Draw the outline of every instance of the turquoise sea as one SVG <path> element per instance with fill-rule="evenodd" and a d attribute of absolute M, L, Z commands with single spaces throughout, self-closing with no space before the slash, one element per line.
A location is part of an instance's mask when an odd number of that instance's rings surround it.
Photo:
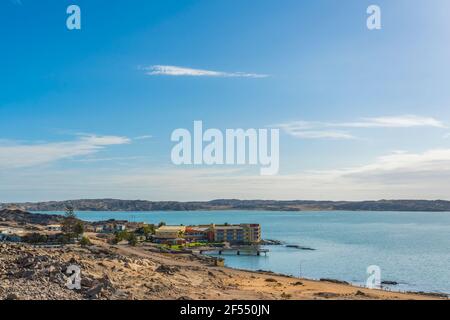
<path fill-rule="evenodd" d="M 450 213 L 418 212 L 276 212 L 250 211 L 196 211 L 194 212 L 77 212 L 78 218 L 89 221 L 107 220 L 112 218 L 139 222 L 158 223 L 162 221 L 171 224 L 247 223 L 260 223 L 262 227 L 262 235 L 264 239 L 274 239 L 283 241 L 287 244 L 294 244 L 317 249 L 313 252 L 279 246 L 267 246 L 270 251 L 267 256 L 225 256 L 227 266 L 236 268 L 254 270 L 268 270 L 281 273 L 315 279 L 328 278 L 343 280 L 363 286 L 367 278 L 366 270 L 369 265 L 378 265 L 381 269 L 382 281 L 394 281 L 400 284 L 388 288 L 397 291 L 420 291 L 450 293 Z"/>

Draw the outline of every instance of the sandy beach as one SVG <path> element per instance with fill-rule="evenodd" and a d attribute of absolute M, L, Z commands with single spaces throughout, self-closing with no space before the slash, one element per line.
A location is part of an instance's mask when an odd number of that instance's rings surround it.
<path fill-rule="evenodd" d="M 343 300 L 410 299 L 424 300 L 440 298 L 432 295 L 398 293 L 379 290 L 371 290 L 328 281 L 315 281 L 261 272 L 251 272 L 210 265 L 207 261 L 190 255 L 175 255 L 154 252 L 145 246 L 132 247 L 127 245 L 110 245 L 100 240 L 93 239 L 94 246 L 83 248 L 74 245 L 61 248 L 36 248 L 22 244 L 0 244 L 0 299 L 37 299 L 41 300 L 66 299 L 93 299 L 174 300 L 178 299 L 189 300 L 205 299 L 218 300 L 276 300 L 281 299 L 292 300 L 331 299 Z M 69 290 L 65 285 L 67 280 L 65 273 L 68 266 L 76 264 L 81 268 L 81 290 Z"/>

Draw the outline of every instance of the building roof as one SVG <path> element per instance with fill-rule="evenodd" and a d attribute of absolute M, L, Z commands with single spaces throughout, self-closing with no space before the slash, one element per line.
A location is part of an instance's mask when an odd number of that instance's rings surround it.
<path fill-rule="evenodd" d="M 206 232 L 211 228 L 207 227 L 198 227 L 192 226 L 190 227 L 186 227 L 186 232 Z"/>
<path fill-rule="evenodd" d="M 8 227 L 4 228 L 0 228 L 0 233 L 5 234 L 11 235 L 12 234 L 17 234 L 17 235 L 26 233 L 27 232 L 23 229 L 11 227 Z"/>
<path fill-rule="evenodd" d="M 186 228 L 185 226 L 161 226 L 155 231 L 160 232 L 177 232 L 182 231 L 184 232 Z"/>
<path fill-rule="evenodd" d="M 238 230 L 242 229 L 242 226 L 238 225 L 221 226 L 216 225 L 215 228 L 215 229 L 220 230 Z"/>

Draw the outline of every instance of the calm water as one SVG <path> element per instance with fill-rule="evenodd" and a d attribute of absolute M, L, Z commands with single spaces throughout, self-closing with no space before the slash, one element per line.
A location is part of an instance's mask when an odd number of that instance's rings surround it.
<path fill-rule="evenodd" d="M 406 290 L 450 293 L 450 213 L 384 212 L 301 212 L 297 213 L 277 212 L 257 212 L 237 211 L 215 212 L 77 212 L 79 218 L 89 221 L 105 220 L 110 218 L 155 223 L 163 221 L 169 224 L 175 224 L 244 223 L 258 223 L 262 224 L 263 238 L 281 240 L 289 244 L 296 244 L 316 249 L 316 251 L 305 251 L 278 246 L 269 246 L 270 252 L 267 257 L 245 256 L 226 256 L 226 264 L 231 267 L 253 270 L 263 269 L 286 274 L 311 278 L 331 278 L 345 280 L 362 286 L 366 280 L 366 270 L 369 265 L 379 265 L 382 271 L 382 280 L 396 281 L 401 284 L 390 288 L 401 291 Z"/>

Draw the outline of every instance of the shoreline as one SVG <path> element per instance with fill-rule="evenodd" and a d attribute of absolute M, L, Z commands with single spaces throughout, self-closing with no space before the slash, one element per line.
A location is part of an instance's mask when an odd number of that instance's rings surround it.
<path fill-rule="evenodd" d="M 284 210 L 276 209 L 278 210 L 258 209 L 238 209 L 208 209 L 186 210 L 143 210 L 139 211 L 117 210 L 77 210 L 77 212 L 84 213 L 94 212 L 101 213 L 147 213 L 162 212 L 166 213 L 197 212 L 231 212 L 235 211 L 248 212 L 264 212 L 269 213 L 273 212 L 290 213 L 299 213 L 306 212 L 304 213 L 312 212 L 310 213 L 325 212 L 340 212 L 338 213 L 347 212 L 365 212 L 378 213 L 376 212 L 385 213 L 450 213 L 450 211 L 430 210 L 419 210 L 415 211 L 411 210 L 350 210 L 346 209 L 332 210 L 312 209 L 304 210 Z M 38 213 L 47 214 L 63 212 L 65 210 L 29 210 L 29 212 L 34 213 Z"/>
<path fill-rule="evenodd" d="M 235 272 L 240 273 L 245 272 L 250 277 L 258 275 L 268 277 L 277 277 L 282 278 L 315 284 L 319 283 L 322 289 L 327 287 L 330 283 L 337 284 L 360 290 L 369 290 L 373 293 L 373 289 L 368 289 L 353 283 L 345 281 L 332 279 L 321 279 L 299 278 L 289 274 L 279 273 L 267 270 L 256 270 L 237 268 L 227 266 L 223 267 L 215 267 L 231 273 Z M 198 256 L 191 253 L 177 254 L 166 254 L 159 252 L 155 252 L 156 248 L 150 244 L 144 242 L 136 247 L 131 247 L 127 245 L 110 245 L 106 243 L 105 239 L 101 239 L 98 234 L 92 233 L 86 233 L 90 239 L 94 241 L 96 246 L 99 246 L 110 251 L 117 249 L 124 251 L 132 252 L 141 251 L 138 256 L 142 253 L 147 253 L 144 251 L 153 250 L 152 254 L 159 257 L 163 256 L 167 259 L 174 261 L 181 259 L 186 259 L 192 262 L 201 263 L 203 259 L 199 259 Z M 382 288 L 378 290 L 387 294 L 412 295 L 448 299 L 449 295 L 450 294 L 439 292 L 407 291 L 398 291 L 391 289 L 384 289 Z M 32 228 L 37 226 L 32 223 L 27 223 L 27 226 Z M 12 219 L 9 223 L 5 222 L 7 224 L 18 225 Z M 206 254 L 201 256 L 211 258 L 211 256 Z M 65 247 L 60 248 L 64 251 Z M 325 283 L 325 287 L 321 286 Z"/>
<path fill-rule="evenodd" d="M 95 238 L 93 246 L 84 248 L 73 245 L 60 248 L 35 248 L 29 245 L 19 244 L 0 244 L 0 299 L 43 300 L 51 299 L 90 300 L 213 300 L 378 300 L 449 300 L 440 296 L 416 293 L 402 293 L 373 289 L 362 288 L 347 284 L 337 283 L 332 280 L 324 281 L 306 279 L 266 272 L 260 272 L 213 266 L 190 255 L 176 256 L 148 251 L 146 246 L 133 247 L 126 245 L 109 245 Z M 70 264 L 75 264 L 81 267 L 81 290 L 70 290 L 65 287 L 65 271 Z"/>
<path fill-rule="evenodd" d="M 445 295 L 449 296 L 450 293 L 435 292 L 429 291 L 417 290 L 419 291 L 411 290 L 402 291 L 388 286 L 388 289 L 379 289 L 388 292 L 409 293 L 413 293 L 431 295 Z M 338 279 L 334 280 L 341 283 L 346 283 L 353 286 L 360 288 L 364 288 L 364 286 L 359 285 L 350 281 Z M 273 271 L 267 270 L 268 271 L 262 270 L 263 272 L 275 274 L 281 276 L 296 277 L 292 275 L 287 273 L 278 273 Z M 244 269 L 237 267 L 226 266 L 227 268 L 244 271 L 251 272 L 257 272 L 260 270 Z M 80 211 L 83 212 L 95 212 L 109 214 L 107 213 L 122 212 L 128 212 L 126 211 Z M 81 220 L 87 223 L 98 223 L 98 220 Z M 314 278 L 301 278 L 313 281 L 320 281 L 320 279 Z M 226 212 L 231 210 L 215 210 L 214 212 Z M 33 212 L 38 214 L 47 215 L 41 211 L 39 212 Z M 144 213 L 148 213 L 150 214 L 156 211 L 152 211 L 150 212 L 141 212 Z M 207 253 L 202 256 L 211 257 Z M 241 211 L 254 211 L 252 210 L 238 210 Z M 180 211 L 172 211 L 175 213 L 180 213 Z M 59 211 L 50 211 L 54 213 Z M 60 216 L 58 213 L 56 216 Z M 161 211 L 164 212 L 169 212 L 167 211 Z M 197 211 L 191 211 L 194 212 L 199 212 Z M 133 211 L 128 211 L 131 213 Z M 272 246 L 268 246 L 269 248 Z"/>
<path fill-rule="evenodd" d="M 273 275 L 279 277 L 284 277 L 292 279 L 297 279 L 305 281 L 310 281 L 324 283 L 334 283 L 349 286 L 356 288 L 363 289 L 379 291 L 391 293 L 406 294 L 414 294 L 433 297 L 436 297 L 444 299 L 450 299 L 450 293 L 433 292 L 419 291 L 409 291 L 391 290 L 382 288 L 370 289 L 364 286 L 343 280 L 335 279 L 318 279 L 303 277 L 296 277 L 292 275 L 263 270 L 251 270 L 236 268 L 225 266 L 224 268 L 245 272 L 247 272 L 265 275 Z"/>

